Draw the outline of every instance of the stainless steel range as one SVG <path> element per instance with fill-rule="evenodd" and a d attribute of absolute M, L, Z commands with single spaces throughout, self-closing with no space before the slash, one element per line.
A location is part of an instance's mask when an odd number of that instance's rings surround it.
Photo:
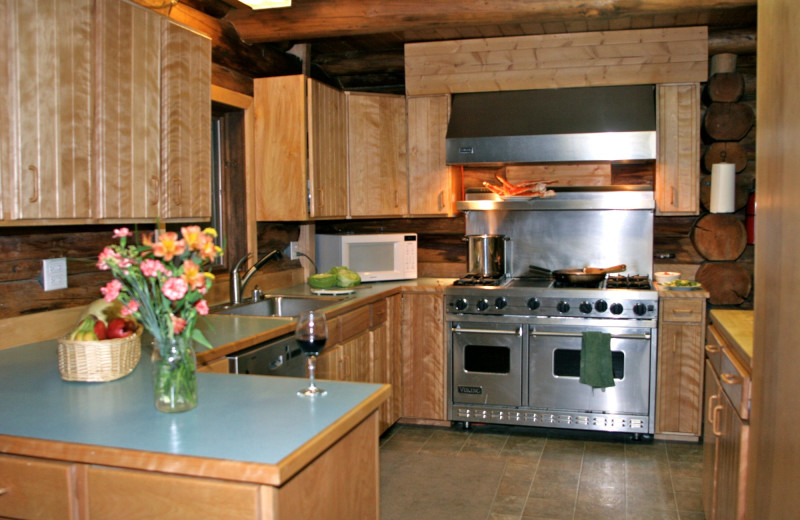
<path fill-rule="evenodd" d="M 499 233 L 508 237 L 513 253 L 508 255 L 508 269 L 502 276 L 488 279 L 468 275 L 445 290 L 446 318 L 449 330 L 448 357 L 450 373 L 448 417 L 451 421 L 508 424 L 609 431 L 649 435 L 654 432 L 658 297 L 650 282 L 652 266 L 652 191 L 638 191 L 626 202 L 620 202 L 619 192 L 580 192 L 578 199 L 592 202 L 577 204 L 569 193 L 562 193 L 562 206 L 553 206 L 551 198 L 546 209 L 535 209 L 538 201 L 530 201 L 528 208 L 512 209 L 502 202 L 476 209 L 465 202 L 468 234 Z M 608 333 L 614 386 L 595 388 L 580 382 L 581 353 L 586 332 Z M 592 265 L 599 266 L 625 264 L 629 267 L 623 274 L 602 276 L 599 282 L 576 286 L 554 281 L 530 265 L 554 269 Z M 560 258 L 563 250 L 570 251 L 571 259 Z"/>

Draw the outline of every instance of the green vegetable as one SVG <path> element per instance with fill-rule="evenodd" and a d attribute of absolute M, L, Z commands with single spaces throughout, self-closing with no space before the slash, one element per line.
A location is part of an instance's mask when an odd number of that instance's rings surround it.
<path fill-rule="evenodd" d="M 308 280 L 308 284 L 313 288 L 323 289 L 332 287 L 336 284 L 337 280 L 336 276 L 330 273 L 320 273 L 309 276 Z"/>
<path fill-rule="evenodd" d="M 336 273 L 337 283 L 338 287 L 347 288 L 361 284 L 361 279 L 359 275 L 355 272 L 349 269 L 340 267 Z"/>
<path fill-rule="evenodd" d="M 673 281 L 666 284 L 665 285 L 677 287 L 692 287 L 700 285 L 695 281 L 680 279 L 678 279 Z"/>

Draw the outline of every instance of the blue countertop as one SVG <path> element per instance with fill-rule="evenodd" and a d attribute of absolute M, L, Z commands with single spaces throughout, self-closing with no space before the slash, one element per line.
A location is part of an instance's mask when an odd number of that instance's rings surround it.
<path fill-rule="evenodd" d="M 329 394 L 312 399 L 299 397 L 296 393 L 308 380 L 293 378 L 198 373 L 198 407 L 190 411 L 177 414 L 159 413 L 154 406 L 148 346 L 143 348 L 142 360 L 130 375 L 115 381 L 100 383 L 66 382 L 59 376 L 56 340 L 50 340 L 0 351 L 0 435 L 15 436 L 61 442 L 272 465 L 277 464 L 366 400 L 385 389 L 384 385 L 325 381 L 322 385 Z"/>

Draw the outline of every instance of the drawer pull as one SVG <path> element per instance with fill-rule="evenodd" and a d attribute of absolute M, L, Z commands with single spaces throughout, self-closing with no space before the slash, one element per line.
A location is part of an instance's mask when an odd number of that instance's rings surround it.
<path fill-rule="evenodd" d="M 742 384 L 743 380 L 741 376 L 734 374 L 727 373 L 723 373 L 719 375 L 723 383 L 730 385 L 737 385 Z"/>
<path fill-rule="evenodd" d="M 708 344 L 705 346 L 706 352 L 711 353 L 717 353 L 721 351 L 721 347 L 717 345 Z"/>
<path fill-rule="evenodd" d="M 709 422 L 713 424 L 714 420 L 713 417 L 713 413 L 715 408 L 715 404 L 720 395 L 714 394 L 709 396 L 707 408 L 707 418 Z"/>
<path fill-rule="evenodd" d="M 720 416 L 716 413 L 723 410 L 723 405 L 716 405 L 713 410 L 712 415 L 712 429 L 715 436 L 720 437 L 725 433 L 718 429 L 718 422 L 717 420 Z"/>
<path fill-rule="evenodd" d="M 0 488 L 0 496 L 7 493 L 8 491 L 8 489 L 4 488 Z"/>
<path fill-rule="evenodd" d="M 692 309 L 676 309 L 678 308 L 672 310 L 672 312 L 676 314 L 693 314 L 695 311 Z"/>

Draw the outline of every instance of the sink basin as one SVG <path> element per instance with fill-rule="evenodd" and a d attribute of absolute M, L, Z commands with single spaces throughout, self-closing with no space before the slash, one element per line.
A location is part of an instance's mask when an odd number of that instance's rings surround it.
<path fill-rule="evenodd" d="M 340 297 L 286 296 L 275 296 L 269 295 L 257 302 L 246 302 L 234 305 L 224 306 L 211 311 L 215 314 L 223 314 L 249 316 L 272 317 L 298 317 L 302 312 L 320 309 L 334 304 L 344 299 Z"/>

